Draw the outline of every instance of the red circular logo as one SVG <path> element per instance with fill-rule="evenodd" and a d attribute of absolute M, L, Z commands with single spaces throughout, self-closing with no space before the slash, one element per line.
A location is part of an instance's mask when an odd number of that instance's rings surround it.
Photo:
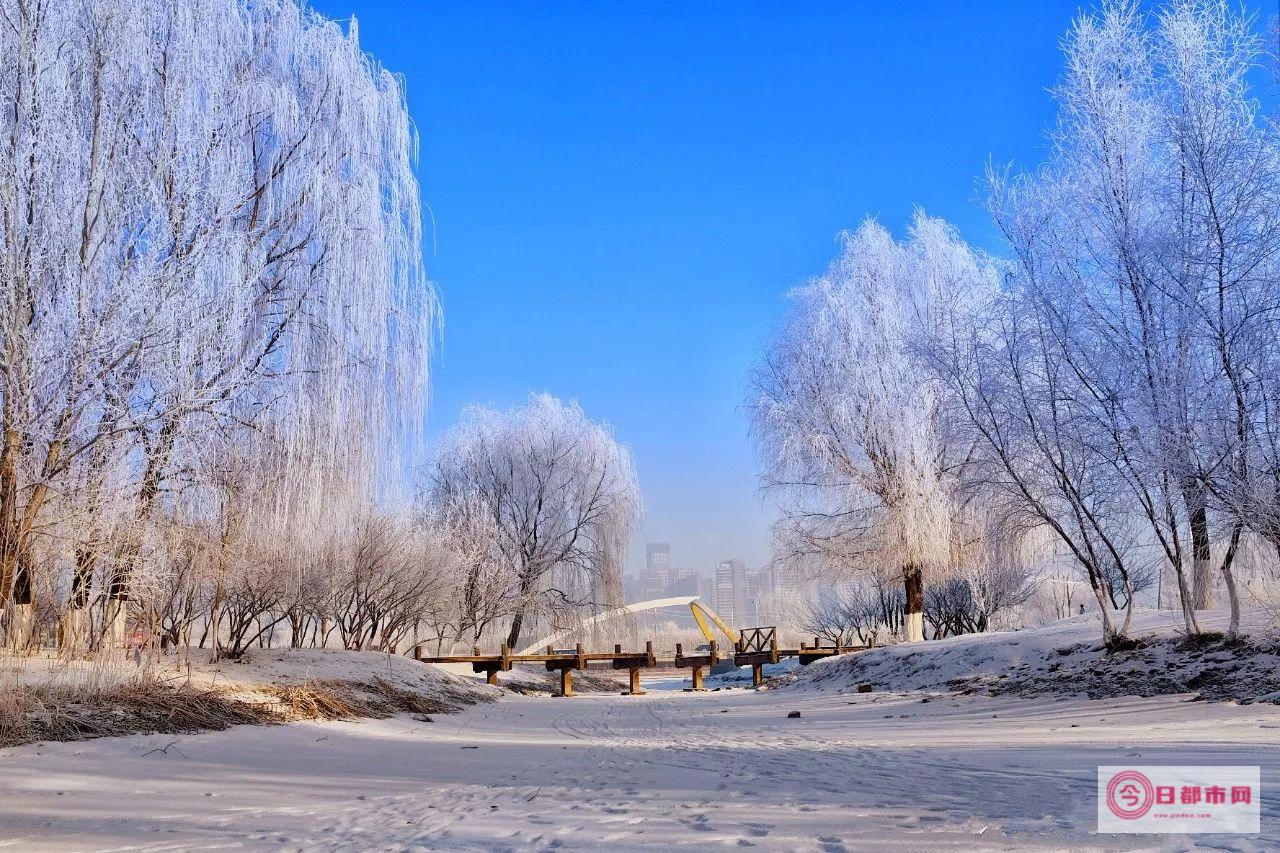
<path fill-rule="evenodd" d="M 1140 772 L 1131 770 L 1118 773 L 1109 782 L 1107 788 L 1107 805 L 1111 812 L 1121 819 L 1130 820 L 1141 818 L 1151 809 L 1155 800 L 1154 787 L 1146 775 Z"/>

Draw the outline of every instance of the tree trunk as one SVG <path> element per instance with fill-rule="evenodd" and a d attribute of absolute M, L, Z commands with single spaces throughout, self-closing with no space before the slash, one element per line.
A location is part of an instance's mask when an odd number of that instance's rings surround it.
<path fill-rule="evenodd" d="M 533 574 L 527 567 L 522 575 L 519 591 L 521 604 L 513 619 L 507 642 L 507 646 L 512 649 L 517 648 L 517 644 L 531 597 L 537 585 L 540 576 Z"/>
<path fill-rule="evenodd" d="M 17 558 L 12 590 L 11 603 L 12 612 L 9 624 L 9 646 L 16 651 L 27 651 L 34 641 L 35 611 L 34 592 L 32 582 L 31 561 L 25 545 L 19 542 Z"/>
<path fill-rule="evenodd" d="M 523 609 L 515 614 L 509 632 L 506 645 L 512 649 L 516 649 L 521 631 L 524 617 L 524 611 Z"/>
<path fill-rule="evenodd" d="M 17 507 L 17 469 L 21 438 L 17 430 L 5 429 L 3 447 L 0 451 L 0 611 L 10 603 L 18 570 L 18 559 L 20 535 Z"/>
<path fill-rule="evenodd" d="M 1214 567 L 1212 563 L 1206 503 L 1206 496 L 1202 487 L 1197 483 L 1184 487 L 1189 513 L 1189 522 L 1192 541 L 1192 610 L 1201 610 L 1213 608 L 1213 597 Z"/>
<path fill-rule="evenodd" d="M 92 549 L 82 547 L 77 548 L 75 566 L 67 612 L 60 618 L 58 632 L 58 642 L 60 653 L 71 654 L 86 647 L 89 639 L 89 617 L 88 610 L 96 560 L 96 554 Z"/>
<path fill-rule="evenodd" d="M 903 571 L 906 604 L 905 611 L 905 638 L 907 642 L 918 642 L 923 641 L 924 585 L 922 567 L 912 564 L 904 564 Z"/>
<path fill-rule="evenodd" d="M 1224 563 L 1222 570 L 1224 576 L 1229 599 L 1230 615 L 1227 636 L 1234 641 L 1239 636 L 1240 614 L 1240 608 L 1239 595 L 1232 568 L 1229 563 Z"/>
<path fill-rule="evenodd" d="M 72 655 L 85 649 L 89 638 L 89 614 L 87 608 L 73 606 L 68 609 L 59 620 L 58 629 L 58 649 L 64 655 Z"/>
<path fill-rule="evenodd" d="M 1186 629 L 1189 637 L 1198 636 L 1200 632 L 1193 605 L 1193 598 L 1191 592 L 1188 588 L 1186 575 L 1181 566 L 1175 566 L 1176 578 L 1178 586 L 1179 599 Z"/>
<path fill-rule="evenodd" d="M 121 650 L 124 645 L 128 605 L 127 598 L 112 596 L 106 600 L 104 607 L 103 642 L 102 646 L 109 655 Z"/>
<path fill-rule="evenodd" d="M 1238 639 L 1240 622 L 1240 604 L 1239 593 L 1233 570 L 1234 559 L 1244 530 L 1244 520 L 1237 520 L 1228 541 L 1220 568 L 1224 577 L 1229 600 L 1230 615 L 1227 636 L 1233 641 Z"/>

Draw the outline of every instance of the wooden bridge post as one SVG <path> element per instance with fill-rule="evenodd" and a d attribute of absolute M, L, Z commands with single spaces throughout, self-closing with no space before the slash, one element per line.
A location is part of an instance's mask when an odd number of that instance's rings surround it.
<path fill-rule="evenodd" d="M 690 690 L 700 692 L 705 691 L 703 680 L 703 667 L 699 666 L 691 666 L 691 686 Z"/>
<path fill-rule="evenodd" d="M 574 695 L 573 684 L 573 670 L 567 667 L 560 669 L 560 696 L 565 697 L 571 697 Z"/>
<path fill-rule="evenodd" d="M 646 692 L 640 687 L 640 668 L 634 667 L 629 669 L 629 687 L 626 695 L 642 695 Z"/>
<path fill-rule="evenodd" d="M 498 669 L 488 669 L 486 672 L 486 684 L 493 686 L 498 686 Z"/>
<path fill-rule="evenodd" d="M 753 687 L 759 687 L 763 685 L 762 663 L 751 663 Z"/>

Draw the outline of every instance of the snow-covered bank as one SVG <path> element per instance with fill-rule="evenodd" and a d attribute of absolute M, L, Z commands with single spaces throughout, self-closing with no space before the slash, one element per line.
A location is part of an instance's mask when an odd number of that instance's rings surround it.
<path fill-rule="evenodd" d="M 233 725 L 325 718 L 387 717 L 399 712 L 446 713 L 500 696 L 502 690 L 402 657 L 377 653 L 306 649 L 257 650 L 238 660 L 211 662 L 207 652 L 157 658 L 136 665 L 125 661 L 61 661 L 48 656 L 9 656 L 0 661 L 0 747 L 42 740 L 74 740 L 139 733 L 179 733 L 223 729 Z"/>
<path fill-rule="evenodd" d="M 924 703 L 916 695 L 839 695 L 773 691 L 725 690 L 706 694 L 592 695 L 569 699 L 513 697 L 424 722 L 403 716 L 378 721 L 297 723 L 272 727 L 244 727 L 186 737 L 138 736 L 0 750 L 0 848 L 19 851 L 237 849 L 262 850 L 617 850 L 727 847 L 809 851 L 869 850 L 1145 849 L 1189 846 L 1189 840 L 1095 835 L 1096 766 L 1118 762 L 1262 765 L 1264 791 L 1280 785 L 1280 707 L 1193 703 L 1171 697 L 1114 700 L 1104 706 L 1081 699 L 1032 700 L 952 695 Z M 1262 837 L 1196 838 L 1246 851 L 1280 847 L 1280 802 L 1263 799 Z"/>
<path fill-rule="evenodd" d="M 965 635 L 936 641 L 887 647 L 818 662 L 797 674 L 792 689 L 849 692 L 868 686 L 875 690 L 955 690 L 1028 695 L 1148 696 L 1191 693 L 1205 699 L 1280 702 L 1280 642 L 1262 621 L 1252 621 L 1240 643 L 1228 645 L 1220 639 L 1208 639 L 1195 644 L 1186 644 L 1179 613 L 1149 610 L 1136 612 L 1131 630 L 1133 648 L 1108 652 L 1102 645 L 1097 617 L 1079 616 L 1020 631 Z M 1214 632 L 1226 627 L 1226 613 L 1212 611 L 1200 614 L 1201 629 Z"/>

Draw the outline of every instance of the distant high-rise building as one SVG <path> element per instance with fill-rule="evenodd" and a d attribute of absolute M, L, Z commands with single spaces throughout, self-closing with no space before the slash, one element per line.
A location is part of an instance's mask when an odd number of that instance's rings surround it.
<path fill-rule="evenodd" d="M 713 592 L 713 608 L 721 617 L 737 627 L 748 627 L 742 621 L 748 619 L 745 595 L 746 591 L 745 565 L 741 559 L 722 560 L 716 567 Z"/>
<path fill-rule="evenodd" d="M 762 594 L 767 596 L 771 591 L 771 578 L 767 569 L 748 571 L 744 572 L 744 590 L 743 595 L 745 612 L 744 619 L 754 625 L 759 625 L 761 621 L 759 606 Z"/>
<path fill-rule="evenodd" d="M 667 596 L 696 596 L 700 594 L 699 584 L 700 578 L 696 570 L 685 568 L 680 568 L 672 570 L 667 590 Z"/>
<path fill-rule="evenodd" d="M 646 565 L 640 579 L 640 596 L 642 600 L 665 597 L 667 590 L 670 581 L 670 544 L 663 542 L 651 542 L 646 545 Z"/>
<path fill-rule="evenodd" d="M 670 571 L 670 544 L 666 542 L 649 542 L 646 547 L 646 569 L 651 572 L 658 571 Z"/>

